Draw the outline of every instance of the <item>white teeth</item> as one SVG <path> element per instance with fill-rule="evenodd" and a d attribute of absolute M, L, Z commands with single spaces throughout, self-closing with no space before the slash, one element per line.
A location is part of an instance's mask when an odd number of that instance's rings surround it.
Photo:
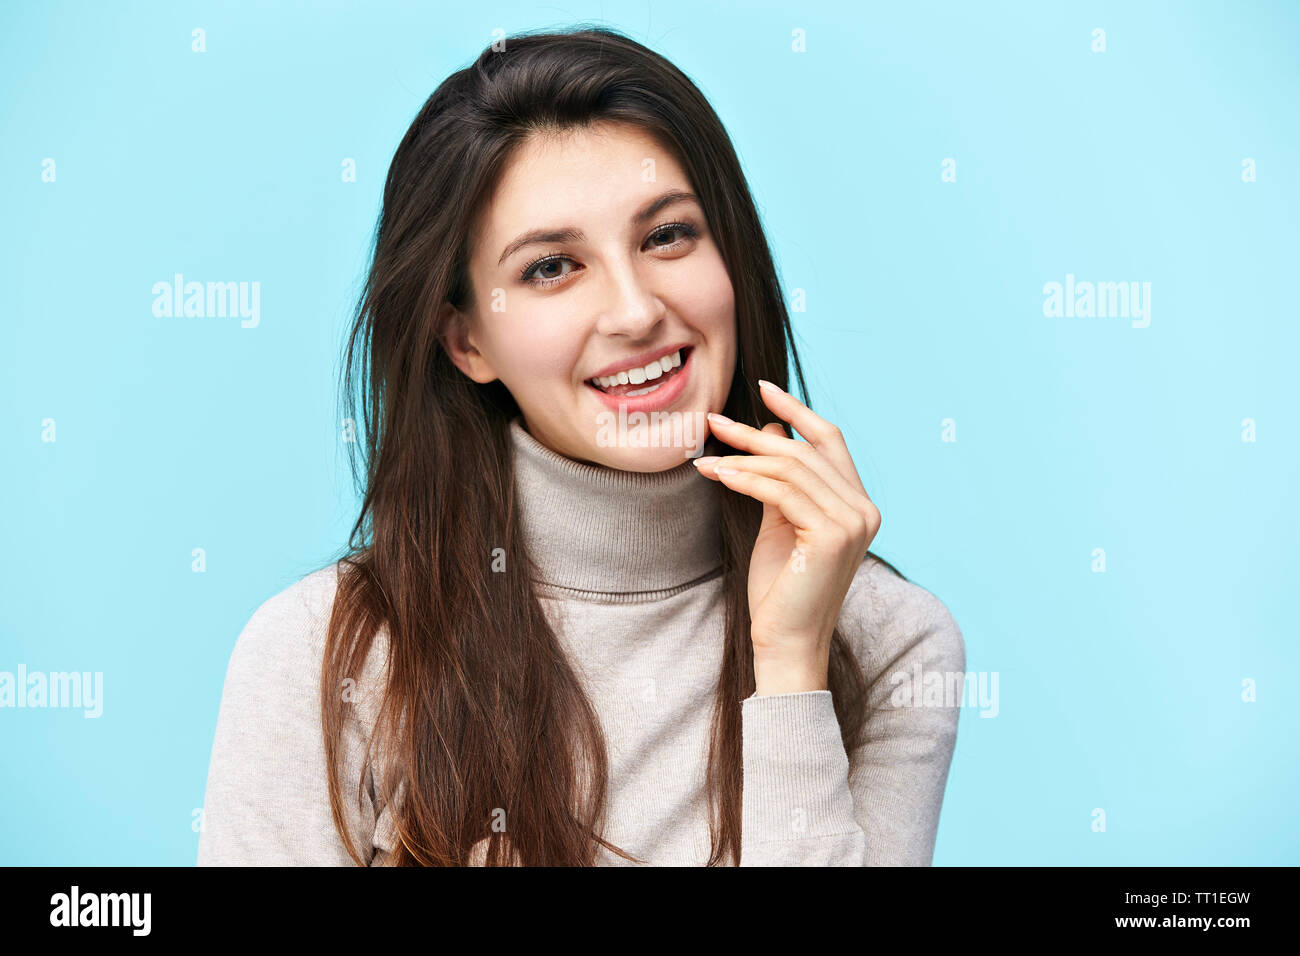
<path fill-rule="evenodd" d="M 647 394 L 656 390 L 662 386 L 662 382 L 644 389 L 630 391 L 624 394 L 624 397 L 632 397 Z"/>
<path fill-rule="evenodd" d="M 607 388 L 622 384 L 641 384 L 649 380 L 657 379 L 667 372 L 682 365 L 681 351 L 677 350 L 673 353 L 641 367 L 624 370 L 610 376 L 599 377 L 592 380 L 598 387 Z M 643 394 L 649 390 L 627 393 L 628 395 Z"/>

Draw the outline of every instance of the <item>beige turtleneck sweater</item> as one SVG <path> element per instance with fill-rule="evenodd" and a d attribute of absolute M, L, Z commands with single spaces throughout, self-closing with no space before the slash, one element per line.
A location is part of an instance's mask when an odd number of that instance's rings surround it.
<path fill-rule="evenodd" d="M 703 865 L 709 857 L 708 807 L 703 785 L 714 686 L 720 669 L 723 635 L 718 523 L 720 495 L 736 493 L 699 475 L 690 461 L 661 473 L 624 472 L 569 460 L 536 441 L 516 419 L 510 424 L 524 532 L 540 600 L 601 719 L 610 758 L 605 838 L 653 865 Z M 927 690 L 924 707 L 900 699 L 900 689 L 938 672 L 960 691 L 966 656 L 961 631 L 941 600 L 868 557 L 855 576 L 838 621 L 868 674 L 871 712 L 864 744 L 850 755 L 843 748 L 829 690 L 752 697 L 743 701 L 742 865 L 929 865 L 956 735 L 961 695 L 939 702 Z M 337 563 L 302 578 L 258 607 L 238 639 L 227 671 L 209 766 L 198 865 L 350 865 L 334 827 L 327 793 L 319 693 L 321 654 L 338 572 Z M 344 794 L 354 794 L 378 695 L 385 632 L 382 628 L 356 692 L 358 720 L 351 722 L 345 753 Z M 349 825 L 372 854 L 371 865 L 384 865 L 395 847 L 391 806 L 375 806 L 376 786 L 368 775 L 364 810 L 350 809 Z M 601 848 L 602 865 L 635 865 Z"/>

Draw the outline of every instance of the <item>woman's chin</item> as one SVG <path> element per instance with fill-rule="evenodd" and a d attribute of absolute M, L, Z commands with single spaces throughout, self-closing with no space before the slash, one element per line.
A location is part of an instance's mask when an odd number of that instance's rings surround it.
<path fill-rule="evenodd" d="M 657 472 L 673 468 L 702 455 L 710 434 L 706 410 L 659 413 L 655 415 L 603 416 L 596 424 L 588 458 L 601 464 L 626 471 Z"/>
<path fill-rule="evenodd" d="M 600 456 L 596 461 L 600 465 L 622 471 L 641 473 L 655 473 L 667 471 L 680 466 L 698 456 L 687 453 L 682 449 L 656 448 L 654 449 L 598 449 Z"/>

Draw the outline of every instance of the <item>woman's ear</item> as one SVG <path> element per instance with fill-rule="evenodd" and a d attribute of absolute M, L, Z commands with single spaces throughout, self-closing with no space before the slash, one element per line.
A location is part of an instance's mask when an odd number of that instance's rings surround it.
<path fill-rule="evenodd" d="M 439 308 L 437 321 L 444 331 L 440 337 L 440 342 L 457 368 L 472 380 L 480 384 L 486 384 L 498 378 L 485 357 L 473 344 L 472 336 L 466 316 L 449 303 L 445 301 Z"/>

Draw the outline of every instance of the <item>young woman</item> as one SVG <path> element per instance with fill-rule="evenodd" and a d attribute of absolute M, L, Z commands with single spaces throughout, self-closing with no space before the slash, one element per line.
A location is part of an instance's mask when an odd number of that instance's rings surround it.
<path fill-rule="evenodd" d="M 342 392 L 362 435 L 362 507 L 345 555 L 262 604 L 239 638 L 227 674 L 207 785 L 199 864 L 379 865 L 929 865 L 955 738 L 965 660 L 962 634 L 942 602 L 866 550 L 881 524 L 838 429 L 784 389 L 789 364 L 807 394 L 773 261 L 737 157 L 722 124 L 695 85 L 666 60 L 613 30 L 512 36 L 436 89 L 403 138 L 388 173 L 373 260 L 349 343 Z M 949 678 L 950 696 L 912 695 L 921 673 Z"/>

